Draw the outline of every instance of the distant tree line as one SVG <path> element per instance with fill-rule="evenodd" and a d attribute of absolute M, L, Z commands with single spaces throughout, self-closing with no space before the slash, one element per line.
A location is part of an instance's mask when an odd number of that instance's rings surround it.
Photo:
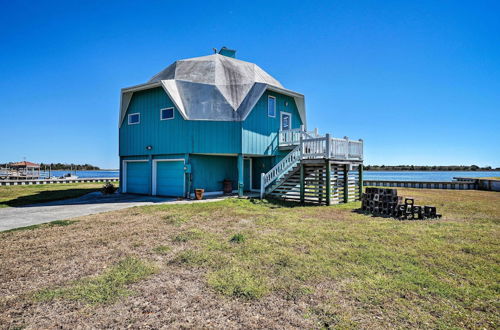
<path fill-rule="evenodd" d="M 42 170 L 49 169 L 49 167 L 53 170 L 71 170 L 69 169 L 78 170 L 88 170 L 102 170 L 98 167 L 90 164 L 73 164 L 53 163 L 41 163 L 40 165 Z M 0 163 L 0 168 L 4 168 L 9 167 L 10 163 Z"/>
<path fill-rule="evenodd" d="M 73 164 L 53 163 L 48 164 L 42 163 L 40 165 L 42 169 L 49 168 L 49 166 L 51 170 L 71 170 L 69 169 L 76 170 L 100 170 L 100 168 L 99 167 L 88 164 Z"/>
<path fill-rule="evenodd" d="M 500 168 L 492 168 L 491 166 L 481 167 L 474 165 L 466 166 L 468 165 L 460 165 L 438 166 L 430 166 L 408 165 L 363 165 L 364 170 L 373 171 L 499 171 Z"/>

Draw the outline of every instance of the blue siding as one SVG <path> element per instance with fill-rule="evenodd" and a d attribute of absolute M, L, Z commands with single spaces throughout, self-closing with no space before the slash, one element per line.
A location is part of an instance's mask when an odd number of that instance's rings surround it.
<path fill-rule="evenodd" d="M 191 155 L 190 156 L 189 160 L 192 167 L 192 189 L 205 189 L 206 192 L 215 191 L 223 191 L 223 186 L 222 181 L 225 179 L 230 179 L 233 183 L 233 190 L 237 188 L 238 173 L 237 168 L 237 157 L 223 156 Z"/>
<path fill-rule="evenodd" d="M 126 115 L 133 113 L 141 113 L 140 124 L 128 125 L 126 116 L 119 130 L 120 140 L 120 156 L 149 155 L 183 153 L 238 153 L 241 149 L 241 122 L 207 121 L 185 121 L 176 108 L 174 119 L 160 121 L 160 109 L 174 106 L 172 102 L 162 88 L 157 88 L 135 92 L 132 98 Z M 146 146 L 152 146 L 152 150 L 146 150 Z"/>
<path fill-rule="evenodd" d="M 257 103 L 253 110 L 242 124 L 242 146 L 243 154 L 266 155 L 279 155 L 278 144 L 278 133 L 280 129 L 280 112 L 287 112 L 292 114 L 292 128 L 299 128 L 302 124 L 295 101 L 292 97 L 287 96 L 272 92 L 266 91 Z M 268 117 L 267 110 L 268 95 L 276 97 L 276 117 Z"/>

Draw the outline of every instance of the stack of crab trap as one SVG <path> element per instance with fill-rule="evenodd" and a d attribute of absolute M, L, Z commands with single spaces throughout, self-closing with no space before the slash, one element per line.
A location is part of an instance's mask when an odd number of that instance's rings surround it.
<path fill-rule="evenodd" d="M 376 216 L 381 216 L 394 217 L 403 220 L 409 220 L 418 219 L 420 220 L 441 218 L 441 214 L 438 214 L 435 206 L 423 206 L 415 205 L 414 198 L 405 198 L 402 196 L 398 196 L 397 189 L 385 188 L 366 188 L 365 192 L 362 196 L 362 205 L 361 210 L 366 213 L 372 214 Z"/>

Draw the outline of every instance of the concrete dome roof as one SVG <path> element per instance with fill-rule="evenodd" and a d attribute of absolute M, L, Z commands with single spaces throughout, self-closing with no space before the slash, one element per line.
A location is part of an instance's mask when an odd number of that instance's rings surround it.
<path fill-rule="evenodd" d="M 211 120 L 234 121 L 244 120 L 255 105 L 264 92 L 268 89 L 287 94 L 294 97 L 304 122 L 305 122 L 305 114 L 302 95 L 285 89 L 280 82 L 255 64 L 219 54 L 180 60 L 175 62 L 151 78 L 144 86 L 154 86 L 161 85 L 165 90 L 185 119 L 196 120 Z M 133 89 L 122 89 L 122 121 L 132 95 Z"/>

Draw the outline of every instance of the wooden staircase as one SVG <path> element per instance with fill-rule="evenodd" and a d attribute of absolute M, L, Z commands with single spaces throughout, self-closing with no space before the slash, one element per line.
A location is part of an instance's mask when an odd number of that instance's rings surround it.
<path fill-rule="evenodd" d="M 330 160 L 301 160 L 284 175 L 267 189 L 266 196 L 276 199 L 299 202 L 305 204 L 328 205 L 355 201 L 360 200 L 362 189 L 362 164 L 340 164 Z"/>
<path fill-rule="evenodd" d="M 362 187 L 362 159 L 363 141 L 351 141 L 347 138 L 341 139 L 330 138 L 328 134 L 324 137 L 300 139 L 299 144 L 281 161 L 267 173 L 263 173 L 261 179 L 261 198 L 268 196 L 276 199 L 299 202 L 305 204 L 327 205 L 354 201 L 360 199 Z"/>
<path fill-rule="evenodd" d="M 288 170 L 283 176 L 267 189 L 269 191 L 268 195 L 276 198 L 285 200 L 296 197 L 295 195 L 300 196 L 300 163 L 296 163 L 293 167 Z M 299 187 L 299 191 L 297 193 L 297 187 Z"/>

